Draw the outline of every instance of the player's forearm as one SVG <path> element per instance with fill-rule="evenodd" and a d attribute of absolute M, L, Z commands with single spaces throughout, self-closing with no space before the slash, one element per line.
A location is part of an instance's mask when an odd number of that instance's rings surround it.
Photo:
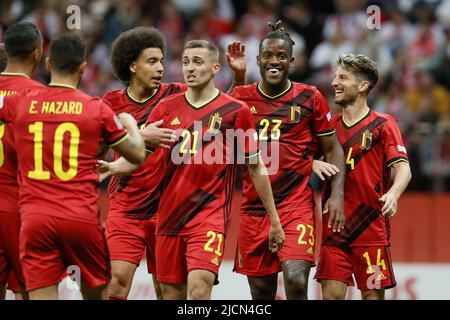
<path fill-rule="evenodd" d="M 279 222 L 279 217 L 277 213 L 270 182 L 267 172 L 266 168 L 259 156 L 257 164 L 251 164 L 247 165 L 248 170 L 253 182 L 255 189 L 259 196 L 270 217 L 272 224 Z"/>
<path fill-rule="evenodd" d="M 242 70 L 244 71 L 233 72 L 233 80 L 231 86 L 228 90 L 227 93 L 230 94 L 236 86 L 241 86 L 246 84 L 246 70 Z"/>
<path fill-rule="evenodd" d="M 393 166 L 396 171 L 396 172 L 393 184 L 389 191 L 394 193 L 397 199 L 401 196 L 407 187 L 412 177 L 412 176 L 409 164 L 406 162 L 399 162 Z"/>
<path fill-rule="evenodd" d="M 115 161 L 110 163 L 110 169 L 111 175 L 118 176 L 122 176 L 131 175 L 139 166 L 140 165 L 133 164 L 128 161 L 125 158 L 121 157 L 116 160 Z"/>
<path fill-rule="evenodd" d="M 344 193 L 345 169 L 344 155 L 341 146 L 335 143 L 331 149 L 324 152 L 326 162 L 333 164 L 339 169 L 339 172 L 334 175 L 331 180 L 331 185 L 332 191 L 331 196 L 343 197 Z"/>

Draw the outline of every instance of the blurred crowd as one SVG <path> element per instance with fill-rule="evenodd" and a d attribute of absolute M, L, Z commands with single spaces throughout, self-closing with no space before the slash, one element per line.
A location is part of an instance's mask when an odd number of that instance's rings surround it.
<path fill-rule="evenodd" d="M 67 20 L 73 11 L 68 10 L 69 5 L 77 5 L 81 10 L 81 27 L 80 32 L 88 44 L 88 58 L 89 66 L 81 84 L 81 89 L 92 95 L 101 96 L 106 92 L 124 85 L 114 78 L 109 59 L 111 44 L 121 32 L 140 25 L 156 26 L 167 37 L 164 82 L 182 82 L 181 55 L 184 42 L 191 39 L 206 39 L 215 42 L 224 53 L 228 43 L 238 39 L 245 43 L 249 62 L 248 82 L 259 80 L 259 70 L 256 64 L 259 42 L 266 31 L 266 22 L 281 20 L 295 42 L 294 51 L 295 60 L 290 80 L 316 85 L 327 98 L 334 113 L 339 111 L 333 102 L 333 91 L 330 84 L 334 73 L 334 62 L 339 54 L 348 52 L 364 54 L 377 61 L 380 73 L 380 81 L 368 98 L 373 109 L 394 115 L 398 121 L 407 146 L 413 174 L 409 190 L 441 192 L 450 190 L 450 0 L 228 0 L 42 0 L 0 0 L 0 43 L 5 29 L 15 21 L 26 20 L 34 22 L 43 34 L 45 48 L 54 36 L 67 31 Z M 232 74 L 222 53 L 223 69 L 215 81 L 218 87 L 226 91 L 231 82 Z M 42 62 L 35 78 L 45 83 L 49 80 L 49 75 Z M 380 10 L 379 18 L 372 15 L 377 11 L 366 10 L 370 5 L 377 5 Z"/>

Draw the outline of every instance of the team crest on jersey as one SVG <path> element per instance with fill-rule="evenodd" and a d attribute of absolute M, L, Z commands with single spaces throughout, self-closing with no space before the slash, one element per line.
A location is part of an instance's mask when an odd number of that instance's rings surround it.
<path fill-rule="evenodd" d="M 301 107 L 297 105 L 294 101 L 290 108 L 290 119 L 292 123 L 296 123 L 300 122 L 301 112 Z"/>
<path fill-rule="evenodd" d="M 220 130 L 221 125 L 222 121 L 222 118 L 219 113 L 216 112 L 215 114 L 210 116 L 208 127 L 208 131 L 215 132 L 219 130 Z"/>
<path fill-rule="evenodd" d="M 365 130 L 362 135 L 361 140 L 361 148 L 365 150 L 369 150 L 371 148 L 372 142 L 372 132 L 368 131 L 370 130 Z"/>

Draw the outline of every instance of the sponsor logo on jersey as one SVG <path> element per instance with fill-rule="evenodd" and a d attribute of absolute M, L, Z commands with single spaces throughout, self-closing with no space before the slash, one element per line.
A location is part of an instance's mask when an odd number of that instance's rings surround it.
<path fill-rule="evenodd" d="M 176 117 L 171 121 L 170 125 L 179 125 L 180 123 L 180 121 L 178 117 Z"/>

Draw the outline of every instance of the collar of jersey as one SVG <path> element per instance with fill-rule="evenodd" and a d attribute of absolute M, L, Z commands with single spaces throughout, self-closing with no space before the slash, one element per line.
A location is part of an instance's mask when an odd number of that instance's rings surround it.
<path fill-rule="evenodd" d="M 217 92 L 217 94 L 208 101 L 199 106 L 193 105 L 195 104 L 191 103 L 187 97 L 187 96 L 185 92 L 184 96 L 187 102 L 191 107 L 195 109 L 199 109 L 209 104 L 220 96 L 220 90 L 216 88 Z"/>
<path fill-rule="evenodd" d="M 292 86 L 293 86 L 291 81 L 289 79 L 289 84 L 288 88 L 287 88 L 280 93 L 273 96 L 271 96 L 265 93 L 260 86 L 261 85 L 261 81 L 258 82 L 257 89 L 258 93 L 259 93 L 264 97 L 268 99 L 273 100 L 277 99 L 284 95 L 291 90 Z"/>
<path fill-rule="evenodd" d="M 50 87 L 61 87 L 65 88 L 74 89 L 76 90 L 77 88 L 73 86 L 67 85 L 68 84 L 56 83 L 52 82 L 47 85 Z"/>
<path fill-rule="evenodd" d="M 348 125 L 344 119 L 344 115 L 342 113 L 342 117 L 341 117 L 343 125 L 347 128 L 349 128 L 353 127 L 362 121 L 366 118 L 368 117 L 371 112 L 371 111 L 370 107 L 369 109 L 365 115 L 364 115 L 358 120 L 353 124 L 352 125 Z"/>
<path fill-rule="evenodd" d="M 22 76 L 27 78 L 29 79 L 31 78 L 27 75 L 23 73 L 19 73 L 7 72 L 4 72 L 0 73 L 0 75 L 5 76 Z"/>
<path fill-rule="evenodd" d="M 129 88 L 128 86 L 126 89 L 126 94 L 129 99 L 134 103 L 138 104 L 139 105 L 145 105 L 149 101 L 158 93 L 160 89 L 160 85 L 158 85 L 158 87 L 151 96 L 143 100 L 138 100 L 131 96 L 131 95 L 128 90 Z"/>

